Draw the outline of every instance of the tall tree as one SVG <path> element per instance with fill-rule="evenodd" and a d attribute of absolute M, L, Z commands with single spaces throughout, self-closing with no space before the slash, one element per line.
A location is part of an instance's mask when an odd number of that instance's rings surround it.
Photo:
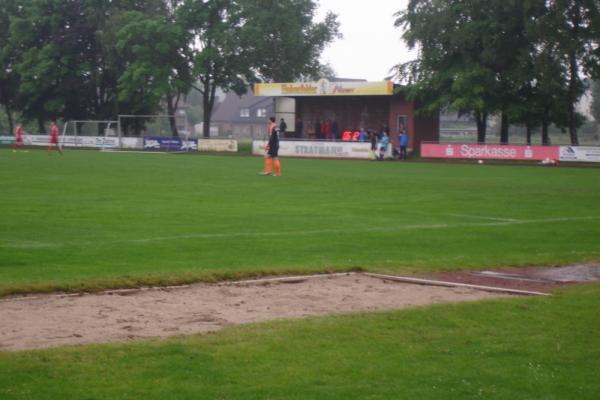
<path fill-rule="evenodd" d="M 407 89 L 409 96 L 427 102 L 431 112 L 437 108 L 451 107 L 462 113 L 473 113 L 478 121 L 478 141 L 484 141 L 487 115 L 500 110 L 503 114 L 502 143 L 507 141 L 508 106 L 511 95 L 517 91 L 515 76 L 518 68 L 516 60 L 526 47 L 523 39 L 525 7 L 521 0 L 492 1 L 484 0 L 411 0 L 406 10 L 397 14 L 396 25 L 407 29 L 403 36 L 410 48 L 419 47 L 419 58 L 414 62 L 398 66 L 399 76 L 410 85 Z"/>
<path fill-rule="evenodd" d="M 513 122 L 523 124 L 527 130 L 527 143 L 530 144 L 533 130 L 541 127 L 542 144 L 550 145 L 548 130 L 551 122 L 562 128 L 568 125 L 568 109 L 567 105 L 568 91 L 567 82 L 564 78 L 566 71 L 565 65 L 561 62 L 559 47 L 555 41 L 548 37 L 548 28 L 550 16 L 549 7 L 547 1 L 531 1 L 530 6 L 536 7 L 532 15 L 536 18 L 531 18 L 525 26 L 525 39 L 528 44 L 528 51 L 521 54 L 518 60 L 520 74 L 516 77 L 521 84 L 510 104 L 509 109 Z"/>
<path fill-rule="evenodd" d="M 74 119 L 115 119 L 119 109 L 117 101 L 117 80 L 124 68 L 113 49 L 116 44 L 116 29 L 122 27 L 118 20 L 124 12 L 133 10 L 157 12 L 163 2 L 159 0 L 111 0 L 34 0 L 28 1 L 20 0 L 15 3 L 19 13 L 10 20 L 9 44 L 18 51 L 13 69 L 19 74 L 20 82 L 18 90 L 19 105 L 25 117 L 38 121 L 39 130 L 44 131 L 44 121 L 57 118 Z"/>
<path fill-rule="evenodd" d="M 591 88 L 592 102 L 590 107 L 590 111 L 596 122 L 600 125 L 600 81 L 593 81 L 591 84 Z"/>
<path fill-rule="evenodd" d="M 4 107 L 8 123 L 9 131 L 12 132 L 14 128 L 13 113 L 15 109 L 16 105 L 19 83 L 19 77 L 15 69 L 16 56 L 17 50 L 11 44 L 9 40 L 10 35 L 10 19 L 18 14 L 18 5 L 14 1 L 8 0 L 0 0 L 0 105 Z"/>
<path fill-rule="evenodd" d="M 584 92 L 583 78 L 582 73 L 594 77 L 600 77 L 600 51 L 598 47 L 598 39 L 600 35 L 600 2 L 596 0 L 549 0 L 549 15 L 547 27 L 548 40 L 554 40 L 558 45 L 560 56 L 560 61 L 567 66 L 565 78 L 568 82 L 567 104 L 568 114 L 568 125 L 571 144 L 578 145 L 579 141 L 577 133 L 577 127 L 581 122 L 581 118 L 576 111 L 576 104 Z"/>
<path fill-rule="evenodd" d="M 311 76 L 315 77 L 326 71 L 326 67 L 320 63 L 319 58 L 326 45 L 342 35 L 339 32 L 339 23 L 334 13 L 328 12 L 322 22 L 314 22 L 317 4 L 314 0 L 241 0 L 242 10 L 241 15 L 244 21 L 241 46 L 248 50 L 252 48 L 253 64 L 259 78 L 266 81 L 291 82 L 303 76 Z"/>
<path fill-rule="evenodd" d="M 338 35 L 338 27 L 336 17 L 329 13 L 324 23 L 317 23 L 313 21 L 317 3 L 313 0 L 212 0 L 208 1 L 196 0 L 185 0 L 179 10 L 179 19 L 190 36 L 189 42 L 194 44 L 192 60 L 195 81 L 201 82 L 197 89 L 203 94 L 204 113 L 203 136 L 209 137 L 210 122 L 217 87 L 240 94 L 244 93 L 252 82 L 259 80 L 292 80 L 317 69 L 319 56 L 324 46 Z"/>
<path fill-rule="evenodd" d="M 181 95 L 189 90 L 191 80 L 188 60 L 186 57 L 187 47 L 185 31 L 169 15 L 169 10 L 163 9 L 162 15 L 150 15 L 137 11 L 130 12 L 125 14 L 125 24 L 117 33 L 117 49 L 121 59 L 125 61 L 125 68 L 119 79 L 119 100 L 133 105 L 132 114 L 155 114 L 159 108 L 162 99 L 166 105 L 172 136 L 178 136 L 174 115 Z"/>
<path fill-rule="evenodd" d="M 197 89 L 203 96 L 203 137 L 210 137 L 210 120 L 215 100 L 216 88 L 220 87 L 227 91 L 231 90 L 240 94 L 244 92 L 247 84 L 252 79 L 247 52 L 239 46 L 241 39 L 241 28 L 242 24 L 240 3 L 234 0 L 213 0 L 209 1 L 193 0 L 186 0 L 183 5 L 178 11 L 179 20 L 188 34 L 188 43 L 195 44 L 191 58 L 194 80 L 200 83 Z"/>
<path fill-rule="evenodd" d="M 13 19 L 11 25 L 11 40 L 16 48 L 24 49 L 15 68 L 21 77 L 20 92 L 24 114 L 30 118 L 37 119 L 40 131 L 44 130 L 43 123 L 45 119 L 67 118 L 80 119 L 94 113 L 94 104 L 95 84 L 93 76 L 97 51 L 94 34 L 96 23 L 89 13 L 93 8 L 83 0 L 75 0 L 67 2 L 59 0 L 34 0 L 30 2 L 23 2 L 21 15 Z"/>
<path fill-rule="evenodd" d="M 581 94 L 581 71 L 596 75 L 599 68 L 597 0 L 411 0 L 406 11 L 398 13 L 396 25 L 407 28 L 404 37 L 410 47 L 419 47 L 419 60 L 398 66 L 399 77 L 409 83 L 408 93 L 427 102 L 431 108 L 449 106 L 463 112 L 472 112 L 482 122 L 485 115 L 498 112 L 502 115 L 501 142 L 508 142 L 508 128 L 511 118 L 530 127 L 541 124 L 545 128 L 547 141 L 547 127 L 550 122 L 562 123 L 564 113 L 557 109 L 558 105 L 565 104 L 573 143 L 577 143 L 576 130 L 578 116 L 573 107 Z M 485 137 L 484 124 L 478 124 L 479 141 Z M 555 83 L 567 81 L 569 87 Z M 559 99 L 566 95 L 566 103 Z"/>

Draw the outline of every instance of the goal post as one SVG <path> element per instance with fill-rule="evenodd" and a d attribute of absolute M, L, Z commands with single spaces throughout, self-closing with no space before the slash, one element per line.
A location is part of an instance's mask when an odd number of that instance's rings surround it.
<path fill-rule="evenodd" d="M 185 113 L 177 115 L 119 115 L 116 120 L 69 120 L 64 124 L 59 142 L 61 146 L 69 147 L 92 148 L 103 150 L 137 150 L 159 152 L 184 152 L 198 149 L 197 135 L 190 131 Z"/>
<path fill-rule="evenodd" d="M 101 148 L 99 149 L 110 148 L 118 148 L 120 144 L 118 133 L 118 121 L 110 120 L 70 120 L 65 123 L 60 140 L 60 146 L 69 147 Z"/>
<path fill-rule="evenodd" d="M 129 143 L 137 140 L 137 147 L 146 151 L 157 152 L 184 152 L 197 149 L 197 136 L 189 129 L 189 125 L 185 113 L 174 115 L 118 115 L 118 130 L 124 147 L 128 147 Z"/>

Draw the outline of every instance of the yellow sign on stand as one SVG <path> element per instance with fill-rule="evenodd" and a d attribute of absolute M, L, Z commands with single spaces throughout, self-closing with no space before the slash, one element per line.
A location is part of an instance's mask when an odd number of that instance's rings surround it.
<path fill-rule="evenodd" d="M 291 97 L 302 96 L 350 96 L 373 95 L 393 95 L 393 84 L 391 81 L 369 82 L 362 82 L 358 81 L 350 82 L 330 82 L 324 78 L 316 82 L 275 83 L 265 83 L 255 84 L 254 89 L 255 96 L 263 96 L 270 97 L 287 96 Z"/>

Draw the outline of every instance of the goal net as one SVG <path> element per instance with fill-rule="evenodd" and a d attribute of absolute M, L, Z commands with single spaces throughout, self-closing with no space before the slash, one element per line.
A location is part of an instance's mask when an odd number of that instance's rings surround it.
<path fill-rule="evenodd" d="M 136 148 L 154 152 L 184 152 L 198 149 L 197 135 L 190 131 L 186 115 L 183 113 L 178 115 L 119 115 L 118 120 L 118 130 L 121 141 L 122 148 Z"/>
<path fill-rule="evenodd" d="M 119 148 L 118 125 L 118 121 L 102 120 L 69 120 L 64 126 L 60 142 L 62 146 L 69 147 L 75 147 L 98 148 L 102 149 L 107 148 Z"/>

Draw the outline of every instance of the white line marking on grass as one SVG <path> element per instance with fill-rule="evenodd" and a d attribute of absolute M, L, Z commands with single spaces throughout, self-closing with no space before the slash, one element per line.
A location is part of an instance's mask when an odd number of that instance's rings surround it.
<path fill-rule="evenodd" d="M 61 246 L 63 245 L 59 243 L 44 242 L 34 241 L 7 241 L 5 242 L 0 242 L 0 247 L 5 247 L 17 249 L 34 249 L 51 248 Z"/>
<path fill-rule="evenodd" d="M 600 219 L 600 215 L 596 217 L 567 217 L 543 219 L 531 220 L 503 220 L 495 222 L 481 223 L 474 223 L 452 224 L 445 223 L 441 224 L 422 224 L 386 227 L 373 227 L 358 229 L 333 229 L 279 232 L 249 232 L 227 233 L 204 233 L 140 239 L 136 239 L 116 241 L 111 243 L 127 242 L 130 243 L 146 243 L 150 242 L 183 239 L 192 239 L 197 238 L 201 239 L 220 238 L 247 237 L 267 237 L 293 235 L 299 235 L 301 236 L 319 234 L 337 234 L 350 233 L 373 232 L 390 232 L 414 230 L 441 229 L 445 229 L 461 227 L 473 227 L 504 226 L 541 223 L 562 222 L 581 220 L 595 220 Z"/>
<path fill-rule="evenodd" d="M 517 220 L 500 220 L 495 222 L 465 223 L 450 224 L 452 223 L 403 225 L 386 227 L 372 227 L 357 229 L 333 229 L 290 231 L 264 232 L 211 233 L 193 233 L 182 235 L 108 241 L 71 241 L 67 243 L 51 242 L 12 241 L 0 242 L 0 247 L 11 248 L 54 248 L 68 246 L 92 246 L 97 247 L 104 244 L 137 243 L 141 244 L 176 240 L 197 239 L 224 239 L 250 237 L 271 237 L 300 236 L 324 234 L 340 234 L 375 233 L 380 232 L 384 233 L 417 230 L 429 230 L 476 227 L 487 227 L 550 223 L 559 222 L 588 221 L 600 219 L 600 216 L 588 216 L 584 217 L 562 217 L 539 219 Z"/>
<path fill-rule="evenodd" d="M 447 213 L 445 214 L 439 214 L 441 215 L 458 217 L 465 218 L 479 219 L 495 221 L 513 222 L 517 222 L 520 220 L 509 218 L 501 218 L 493 217 L 481 216 L 471 215 L 461 214 L 451 213 Z"/>

